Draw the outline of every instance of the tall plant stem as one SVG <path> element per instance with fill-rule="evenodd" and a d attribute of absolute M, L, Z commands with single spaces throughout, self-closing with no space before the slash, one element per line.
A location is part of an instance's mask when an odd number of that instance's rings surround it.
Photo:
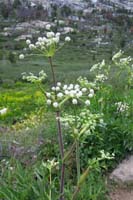
<path fill-rule="evenodd" d="M 79 140 L 76 140 L 76 160 L 77 174 L 77 183 L 79 181 L 80 177 L 80 153 Z"/>
<path fill-rule="evenodd" d="M 49 176 L 50 182 L 50 187 L 49 196 L 49 200 L 52 200 L 52 190 L 51 192 L 52 179 L 51 168 L 49 172 L 50 174 L 50 178 Z"/>
<path fill-rule="evenodd" d="M 80 178 L 80 151 L 79 138 L 77 138 L 75 139 L 76 145 L 76 161 L 77 175 L 77 184 Z M 78 122 L 77 121 L 77 111 L 74 106 L 75 123 L 75 127 L 77 127 Z"/>
<path fill-rule="evenodd" d="M 49 61 L 52 73 L 52 75 L 54 86 L 56 85 L 56 80 L 55 75 L 54 68 L 53 64 L 52 59 L 53 58 L 49 57 Z"/>
<path fill-rule="evenodd" d="M 61 171 L 60 186 L 60 195 L 59 200 L 64 200 L 64 184 L 65 168 L 65 164 L 63 162 L 64 154 L 64 150 L 63 137 L 61 125 L 60 116 L 60 111 L 57 111 L 56 114 L 56 118 L 58 130 L 58 138 L 60 151 L 61 157 L 61 163 L 62 161 L 61 167 Z M 53 80 L 54 86 L 56 86 L 56 80 L 55 76 L 54 67 L 52 62 L 52 58 L 50 57 L 49 56 L 49 61 L 51 68 Z"/>

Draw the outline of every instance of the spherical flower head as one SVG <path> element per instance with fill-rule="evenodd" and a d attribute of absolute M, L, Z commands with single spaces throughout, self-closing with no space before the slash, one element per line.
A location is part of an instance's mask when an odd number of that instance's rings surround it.
<path fill-rule="evenodd" d="M 52 103 L 50 99 L 48 99 L 47 102 L 48 105 L 52 105 L 50 104 Z"/>
<path fill-rule="evenodd" d="M 90 104 L 90 100 L 86 100 L 85 103 L 88 107 Z"/>
<path fill-rule="evenodd" d="M 63 93 L 58 93 L 57 96 L 58 98 L 62 98 L 63 97 Z"/>
<path fill-rule="evenodd" d="M 55 33 L 53 32 L 47 32 L 46 36 L 47 34 L 47 38 L 51 38 L 55 36 Z"/>
<path fill-rule="evenodd" d="M 58 32 L 57 34 L 56 32 L 56 37 L 60 37 L 61 34 Z"/>
<path fill-rule="evenodd" d="M 46 30 L 50 30 L 51 29 L 51 25 L 49 24 L 46 25 Z"/>
<path fill-rule="evenodd" d="M 52 89 L 54 92 L 56 89 L 56 87 L 53 86 Z"/>
<path fill-rule="evenodd" d="M 72 103 L 75 105 L 79 103 L 78 102 L 77 99 L 72 99 Z"/>
<path fill-rule="evenodd" d="M 35 45 L 34 44 L 30 44 L 29 47 L 30 51 L 31 50 L 35 49 Z"/>
<path fill-rule="evenodd" d="M 74 97 L 75 93 L 74 89 L 73 91 L 72 89 L 69 93 L 70 97 Z"/>
<path fill-rule="evenodd" d="M 61 82 L 57 82 L 57 86 L 61 87 L 59 86 L 61 86 Z"/>
<path fill-rule="evenodd" d="M 28 40 L 26 40 L 26 44 L 29 45 L 31 44 L 31 42 L 28 38 Z"/>
<path fill-rule="evenodd" d="M 90 89 L 90 93 L 93 94 L 94 94 L 94 90 L 92 89 Z"/>
<path fill-rule="evenodd" d="M 43 40 L 42 36 L 41 38 L 40 36 L 38 39 L 38 42 L 42 42 Z"/>
<path fill-rule="evenodd" d="M 51 93 L 46 93 L 46 95 L 49 99 L 51 97 Z"/>
<path fill-rule="evenodd" d="M 65 90 L 65 94 L 68 95 L 69 95 L 70 92 L 67 90 Z"/>
<path fill-rule="evenodd" d="M 77 83 L 74 88 L 76 89 L 80 89 L 78 88 L 80 87 Z"/>
<path fill-rule="evenodd" d="M 82 88 L 82 92 L 87 92 L 87 88 Z"/>
<path fill-rule="evenodd" d="M 59 43 L 59 37 L 54 37 L 52 40 L 54 41 L 52 42 Z"/>
<path fill-rule="evenodd" d="M 43 43 L 46 43 L 47 42 L 47 38 L 45 37 L 43 37 L 42 40 Z"/>
<path fill-rule="evenodd" d="M 87 96 L 90 98 L 91 98 L 95 95 L 91 93 Z"/>
<path fill-rule="evenodd" d="M 71 40 L 72 39 L 68 36 L 66 37 L 65 38 L 65 42 L 70 42 Z"/>
<path fill-rule="evenodd" d="M 82 96 L 83 95 L 82 91 L 80 91 L 76 94 L 77 98 L 78 98 Z"/>
<path fill-rule="evenodd" d="M 57 91 L 61 90 L 60 89 L 60 87 L 58 86 L 54 89 Z"/>
<path fill-rule="evenodd" d="M 63 90 L 66 90 L 67 89 L 67 85 L 64 85 L 63 88 Z"/>
<path fill-rule="evenodd" d="M 58 102 L 54 102 L 53 105 L 54 108 L 57 108 L 59 106 Z"/>
<path fill-rule="evenodd" d="M 23 60 L 24 58 L 24 54 L 20 54 L 19 57 L 20 60 Z"/>
<path fill-rule="evenodd" d="M 37 47 L 40 47 L 41 45 L 41 41 L 40 43 L 39 41 L 35 43 Z"/>

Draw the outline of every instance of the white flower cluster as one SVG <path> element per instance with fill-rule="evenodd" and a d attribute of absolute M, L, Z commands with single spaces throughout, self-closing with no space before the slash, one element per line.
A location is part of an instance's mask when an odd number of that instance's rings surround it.
<path fill-rule="evenodd" d="M 36 76 L 32 73 L 30 72 L 28 76 L 26 72 L 22 73 L 22 79 L 27 81 L 30 82 L 34 83 L 41 82 L 46 79 L 47 76 L 46 73 L 45 74 L 43 70 L 39 72 L 38 76 Z"/>
<path fill-rule="evenodd" d="M 103 124 L 104 122 L 102 118 L 104 116 L 101 114 L 93 114 L 88 110 L 83 110 L 82 112 L 75 116 L 76 115 L 71 115 L 67 114 L 62 118 L 61 119 L 62 124 L 67 128 L 71 130 L 73 127 L 78 130 L 79 135 L 81 131 L 84 130 L 85 130 L 84 135 L 89 134 L 95 130 L 98 125 L 102 123 Z"/>
<path fill-rule="evenodd" d="M 106 75 L 102 74 L 98 74 L 97 76 L 96 74 L 95 82 L 103 82 L 107 80 L 108 78 Z"/>
<path fill-rule="evenodd" d="M 127 103 L 123 102 L 118 102 L 114 104 L 117 106 L 117 111 L 118 113 L 122 113 L 128 111 L 129 109 L 129 105 Z"/>
<path fill-rule="evenodd" d="M 122 56 L 124 52 L 121 50 L 115 54 L 112 58 L 112 61 L 114 61 Z"/>
<path fill-rule="evenodd" d="M 129 55 L 129 57 L 123 58 L 120 59 L 120 63 L 125 64 L 127 64 L 132 61 L 132 59 Z"/>
<path fill-rule="evenodd" d="M 46 33 L 44 37 L 38 37 L 37 41 L 34 43 L 32 43 L 30 39 L 26 40 L 26 45 L 27 43 L 28 47 L 31 51 L 34 50 L 38 53 L 41 54 L 45 54 L 43 55 L 50 57 L 48 56 L 53 56 L 56 51 L 58 48 L 58 47 L 60 40 L 60 36 L 61 36 L 60 32 L 55 33 L 51 31 L 50 31 L 46 32 Z M 65 37 L 65 42 L 68 42 L 72 39 L 68 36 Z M 24 54 L 20 54 L 19 57 L 20 60 L 24 59 Z M 46 27 L 47 30 L 49 30 L 51 26 L 48 24 Z"/>
<path fill-rule="evenodd" d="M 60 164 L 58 163 L 60 162 L 56 162 L 54 157 L 52 160 L 47 160 L 47 162 L 46 163 L 42 162 L 43 167 L 44 167 L 50 170 Z"/>
<path fill-rule="evenodd" d="M 103 70 L 103 69 L 105 66 L 105 60 L 102 61 L 102 62 L 95 64 L 91 67 L 90 72 L 99 71 Z"/>
<path fill-rule="evenodd" d="M 47 100 L 47 104 L 50 105 L 54 105 L 52 106 L 56 108 L 58 107 L 64 103 L 69 100 L 73 105 L 76 105 L 80 103 L 85 103 L 86 106 L 89 106 L 90 104 L 90 97 L 91 99 L 94 95 L 94 90 L 92 89 L 87 89 L 86 87 L 82 87 L 78 84 L 76 84 L 62 85 L 59 81 L 56 85 L 51 88 L 52 92 L 47 92 L 46 94 Z"/>

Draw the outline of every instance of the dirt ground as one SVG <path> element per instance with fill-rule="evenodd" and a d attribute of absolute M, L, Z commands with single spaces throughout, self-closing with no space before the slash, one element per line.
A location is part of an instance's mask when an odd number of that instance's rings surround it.
<path fill-rule="evenodd" d="M 111 200 L 133 200 L 133 189 L 118 188 L 116 189 L 114 189 L 110 194 L 110 196 Z"/>

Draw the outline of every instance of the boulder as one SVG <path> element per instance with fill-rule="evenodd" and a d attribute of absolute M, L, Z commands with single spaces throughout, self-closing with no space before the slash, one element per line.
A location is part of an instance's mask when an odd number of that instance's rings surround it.
<path fill-rule="evenodd" d="M 133 155 L 131 156 L 127 159 L 123 160 L 122 163 L 120 163 L 116 169 L 111 173 L 110 178 L 115 181 L 117 182 L 126 183 L 133 183 Z"/>

